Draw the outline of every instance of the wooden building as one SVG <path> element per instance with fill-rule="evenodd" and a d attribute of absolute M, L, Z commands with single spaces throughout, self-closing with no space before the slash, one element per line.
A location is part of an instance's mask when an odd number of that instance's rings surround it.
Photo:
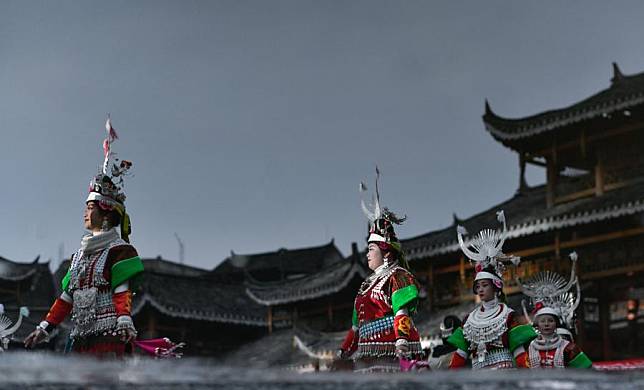
<path fill-rule="evenodd" d="M 644 355 L 644 74 L 624 75 L 614 63 L 614 73 L 608 88 L 571 106 L 517 119 L 506 119 L 494 113 L 486 101 L 483 119 L 486 130 L 504 146 L 517 153 L 520 170 L 518 190 L 513 197 L 469 218 L 461 220 L 455 216 L 453 226 L 404 240 L 403 244 L 412 266 L 422 282 L 428 286 L 429 301 L 436 309 L 475 299 L 471 292 L 473 269 L 461 253 L 456 237 L 456 225 L 463 225 L 472 234 L 484 228 L 499 228 L 495 212 L 504 209 L 508 223 L 509 238 L 504 247 L 506 253 L 522 256 L 522 264 L 518 271 L 523 277 L 547 268 L 567 275 L 571 263 L 566 256 L 573 251 L 578 252 L 577 272 L 581 281 L 583 302 L 578 310 L 578 340 L 582 347 L 593 359 L 606 360 Z M 546 169 L 546 184 L 529 188 L 524 178 L 526 164 Z M 506 276 L 511 303 L 521 302 L 521 295 L 514 279 L 516 270 L 510 266 Z"/>
<path fill-rule="evenodd" d="M 299 324 L 314 329 L 327 331 L 344 330 L 350 326 L 353 300 L 358 289 L 368 272 L 354 244 L 352 254 L 345 259 L 332 241 L 321 246 L 291 250 L 283 249 L 272 252 L 248 255 L 241 255 L 233 253 L 213 271 L 213 276 L 219 280 L 233 280 L 244 285 L 247 295 L 256 303 L 266 308 L 269 333 L 276 329 L 293 327 Z"/>
<path fill-rule="evenodd" d="M 266 308 L 256 303 L 247 296 L 243 285 L 215 281 L 210 277 L 211 271 L 172 262 L 160 258 L 143 260 L 144 272 L 135 289 L 136 293 L 133 301 L 132 314 L 140 338 L 168 337 L 175 341 L 181 341 L 187 344 L 185 351 L 186 355 L 214 356 L 234 349 L 247 342 L 257 339 L 267 333 L 267 324 Z"/>

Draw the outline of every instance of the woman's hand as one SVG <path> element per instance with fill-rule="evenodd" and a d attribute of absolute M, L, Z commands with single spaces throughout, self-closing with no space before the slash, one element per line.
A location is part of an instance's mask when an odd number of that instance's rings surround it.
<path fill-rule="evenodd" d="M 137 336 L 137 333 L 135 329 L 131 328 L 126 328 L 122 330 L 121 339 L 121 341 L 127 344 L 135 340 Z"/>
<path fill-rule="evenodd" d="M 39 327 L 36 327 L 36 329 L 28 335 L 24 342 L 25 348 L 30 349 L 32 348 L 39 343 L 45 341 L 46 337 L 48 336 L 46 331 Z"/>
<path fill-rule="evenodd" d="M 396 341 L 395 348 L 395 353 L 397 357 L 402 358 L 407 358 L 409 355 L 410 348 L 409 347 L 408 341 L 405 339 L 399 339 Z"/>
<path fill-rule="evenodd" d="M 120 340 L 125 343 L 129 343 L 133 341 L 137 336 L 137 332 L 135 328 L 132 320 L 129 315 L 125 315 L 118 317 L 116 330 L 121 334 Z"/>

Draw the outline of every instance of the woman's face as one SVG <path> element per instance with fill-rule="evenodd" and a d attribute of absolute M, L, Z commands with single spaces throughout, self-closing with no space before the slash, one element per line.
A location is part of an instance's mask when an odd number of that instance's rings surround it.
<path fill-rule="evenodd" d="M 368 266 L 371 270 L 375 270 L 384 263 L 384 257 L 382 252 L 378 245 L 374 243 L 370 243 L 368 246 L 367 258 L 368 260 Z"/>
<path fill-rule="evenodd" d="M 544 314 L 537 316 L 536 321 L 537 328 L 543 336 L 550 336 L 554 334 L 556 330 L 557 325 L 555 317 L 549 314 Z"/>
<path fill-rule="evenodd" d="M 493 300 L 495 296 L 495 290 L 492 281 L 488 279 L 477 280 L 475 286 L 475 291 L 477 295 L 481 301 L 486 302 Z"/>
<path fill-rule="evenodd" d="M 103 219 L 102 214 L 98 206 L 95 202 L 90 201 L 86 203 L 83 216 L 84 226 L 85 229 L 95 232 L 101 230 L 102 222 Z"/>

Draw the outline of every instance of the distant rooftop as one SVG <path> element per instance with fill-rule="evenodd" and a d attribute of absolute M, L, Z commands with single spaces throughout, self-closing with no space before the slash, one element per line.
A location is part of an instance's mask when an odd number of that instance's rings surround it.
<path fill-rule="evenodd" d="M 242 274 L 251 281 L 264 282 L 301 277 L 314 273 L 342 259 L 342 255 L 335 245 L 333 239 L 329 243 L 319 246 L 295 249 L 288 249 L 282 248 L 275 251 L 256 254 L 239 254 L 233 253 L 213 270 L 213 275 Z"/>
<path fill-rule="evenodd" d="M 449 227 L 400 241 L 410 260 L 460 251 L 457 239 L 456 226 L 460 224 L 473 234 L 485 228 L 495 228 L 499 226 L 496 216 L 497 211 L 504 210 L 507 219 L 509 238 L 516 238 L 573 226 L 592 223 L 644 212 L 644 181 L 639 183 L 606 193 L 599 197 L 589 197 L 555 205 L 551 208 L 546 208 L 546 185 L 525 189 L 513 197 L 467 219 L 459 219 L 455 217 L 454 223 Z"/>
<path fill-rule="evenodd" d="M 514 141 L 552 131 L 583 121 L 610 114 L 617 111 L 622 111 L 640 105 L 644 103 L 644 72 L 633 75 L 624 75 L 616 63 L 613 63 L 613 74 L 610 87 L 601 91 L 590 97 L 564 108 L 556 109 L 523 118 L 510 119 L 502 117 L 493 112 L 490 104 L 486 101 L 483 118 L 486 128 L 494 138 L 502 142 Z"/>

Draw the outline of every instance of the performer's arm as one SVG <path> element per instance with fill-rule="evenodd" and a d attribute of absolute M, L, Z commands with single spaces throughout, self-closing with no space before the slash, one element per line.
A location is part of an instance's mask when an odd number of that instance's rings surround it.
<path fill-rule="evenodd" d="M 524 347 L 523 346 L 519 346 L 513 351 L 513 355 L 516 363 L 517 368 L 529 368 L 528 359 L 528 355 Z"/>
<path fill-rule="evenodd" d="M 112 296 L 112 300 L 117 314 L 117 331 L 121 331 L 124 333 L 122 340 L 126 342 L 129 342 L 136 338 L 137 333 L 132 320 L 131 316 L 132 298 L 132 294 L 129 288 L 129 283 L 126 281 L 115 288 Z"/>
<path fill-rule="evenodd" d="M 358 332 L 358 318 L 356 310 L 354 308 L 352 316 L 352 326 L 347 333 L 346 337 L 338 351 L 338 357 L 344 359 L 349 357 L 357 350 L 359 337 Z"/>
<path fill-rule="evenodd" d="M 26 337 L 24 343 L 26 348 L 32 348 L 37 344 L 44 341 L 48 341 L 50 333 L 54 330 L 57 325 L 59 325 L 72 310 L 72 298 L 65 290 L 58 299 L 54 302 L 45 318 L 41 323 L 37 325 L 35 330 Z"/>
<path fill-rule="evenodd" d="M 566 367 L 575 368 L 592 368 L 592 362 L 584 352 L 574 343 L 570 342 L 564 349 L 564 355 Z"/>
<path fill-rule="evenodd" d="M 457 349 L 452 355 L 452 357 L 449 365 L 449 369 L 459 369 L 465 367 L 468 356 L 467 352 L 460 349 Z"/>
<path fill-rule="evenodd" d="M 400 355 L 407 353 L 409 350 L 408 342 L 412 327 L 412 322 L 410 317 L 406 308 L 402 308 L 397 311 L 394 320 L 394 332 L 396 339 L 396 353 Z"/>
<path fill-rule="evenodd" d="M 343 358 L 348 358 L 357 350 L 358 342 L 358 329 L 356 326 L 352 326 L 347 333 L 346 337 L 341 346 L 339 352 L 339 357 L 345 359 Z"/>
<path fill-rule="evenodd" d="M 449 365 L 449 369 L 457 369 L 465 367 L 467 360 L 469 357 L 469 344 L 465 338 L 463 332 L 463 328 L 459 327 L 447 338 L 447 343 L 453 346 L 457 350 L 452 354 L 452 358 Z M 466 323 L 468 317 L 466 316 L 462 323 Z"/>
<path fill-rule="evenodd" d="M 132 280 L 143 272 L 143 264 L 134 247 L 130 245 L 122 245 L 111 248 L 108 256 L 107 265 L 104 276 L 111 283 L 113 290 L 112 300 L 117 314 L 117 323 L 116 330 L 121 332 L 122 340 L 127 343 L 133 340 L 137 334 L 131 315 L 132 301 Z"/>
<path fill-rule="evenodd" d="M 38 326 L 43 330 L 49 333 L 65 319 L 72 309 L 72 298 L 65 290 L 54 302 L 44 320 Z"/>
<path fill-rule="evenodd" d="M 397 271 L 390 277 L 391 297 L 391 304 L 394 315 L 394 332 L 396 339 L 396 354 L 400 356 L 407 354 L 409 351 L 409 342 L 413 332 L 415 340 L 416 332 L 410 315 L 415 312 L 418 299 L 418 288 L 415 279 L 411 273 L 404 271 Z"/>
<path fill-rule="evenodd" d="M 525 346 L 529 345 L 532 340 L 537 337 L 537 335 L 533 327 L 518 321 L 513 312 L 508 317 L 508 328 L 509 330 L 507 334 L 508 342 L 508 347 L 513 354 L 517 368 L 529 368 L 529 361 Z"/>

